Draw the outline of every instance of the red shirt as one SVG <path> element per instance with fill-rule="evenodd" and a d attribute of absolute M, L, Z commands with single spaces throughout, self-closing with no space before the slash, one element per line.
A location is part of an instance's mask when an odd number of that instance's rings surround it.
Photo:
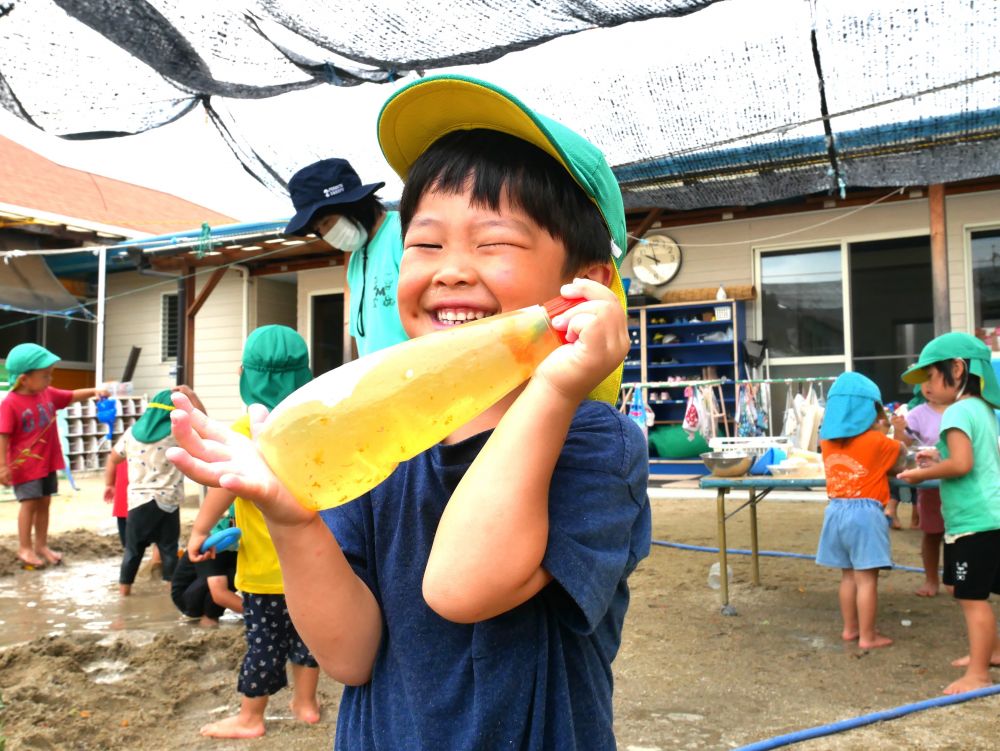
<path fill-rule="evenodd" d="M 11 391 L 0 402 L 0 433 L 8 434 L 8 447 L 6 460 L 12 474 L 12 480 L 15 485 L 46 477 L 50 472 L 65 468 L 56 421 L 56 412 L 72 402 L 72 391 L 48 387 L 42 392 L 35 394 L 24 394 Z"/>
<path fill-rule="evenodd" d="M 116 467 L 115 490 L 112 513 L 113 517 L 126 518 L 128 514 L 128 461 L 121 461 Z"/>
<path fill-rule="evenodd" d="M 899 458 L 901 443 L 889 438 L 880 432 L 871 429 L 853 438 L 821 441 L 821 449 L 824 462 L 828 498 L 869 498 L 886 505 L 889 499 L 889 484 L 887 474 Z"/>

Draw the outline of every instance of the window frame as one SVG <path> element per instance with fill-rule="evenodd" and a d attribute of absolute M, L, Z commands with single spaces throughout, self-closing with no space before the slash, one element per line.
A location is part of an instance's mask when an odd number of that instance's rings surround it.
<path fill-rule="evenodd" d="M 972 256 L 972 246 L 973 234 L 984 232 L 1000 232 L 1000 223 L 994 221 L 982 223 L 967 224 L 963 226 L 963 254 L 965 299 L 966 331 L 974 335 L 977 328 L 976 321 L 975 298 L 973 275 L 974 271 L 974 260 Z"/>

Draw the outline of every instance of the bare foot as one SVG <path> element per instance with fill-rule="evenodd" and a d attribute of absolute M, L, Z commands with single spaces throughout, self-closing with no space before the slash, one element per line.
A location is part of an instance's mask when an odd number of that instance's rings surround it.
<path fill-rule="evenodd" d="M 259 737 L 265 735 L 265 728 L 262 721 L 251 721 L 246 725 L 239 714 L 219 721 L 207 724 L 200 729 L 200 735 L 215 738 L 232 738 L 237 739 Z"/>
<path fill-rule="evenodd" d="M 54 551 L 47 547 L 45 547 L 35 551 L 38 555 L 42 557 L 51 565 L 58 565 L 62 563 L 63 558 L 62 554 Z"/>
<path fill-rule="evenodd" d="M 933 597 L 937 595 L 939 591 L 939 583 L 926 582 L 915 591 L 915 595 L 923 597 Z"/>
<path fill-rule="evenodd" d="M 901 530 L 902 526 L 899 521 L 898 517 L 892 516 L 890 519 L 890 527 L 895 530 Z"/>
<path fill-rule="evenodd" d="M 842 640 L 847 641 L 854 641 L 858 639 L 860 634 L 858 630 L 853 630 L 845 629 L 842 633 Z"/>
<path fill-rule="evenodd" d="M 296 719 L 309 724 L 314 724 L 320 721 L 320 710 L 317 702 L 313 700 L 306 702 L 302 702 L 298 705 L 294 698 L 290 703 L 290 708 Z"/>
<path fill-rule="evenodd" d="M 119 589 L 120 587 L 120 594 L 122 597 L 126 597 L 130 596 L 131 592 L 131 585 L 127 584 L 120 584 Z"/>
<path fill-rule="evenodd" d="M 874 640 L 868 641 L 859 638 L 858 646 L 862 649 L 870 649 L 887 647 L 893 644 L 893 640 L 892 639 L 881 634 L 876 634 Z"/>
<path fill-rule="evenodd" d="M 219 621 L 208 616 L 202 616 L 199 622 L 199 626 L 203 628 L 219 628 Z"/>
<path fill-rule="evenodd" d="M 955 667 L 967 667 L 970 662 L 970 655 L 966 655 L 953 661 L 950 664 Z M 990 662 L 990 667 L 1000 667 L 1000 652 L 995 652 L 991 655 Z"/>
<path fill-rule="evenodd" d="M 45 566 L 45 562 L 40 558 L 31 549 L 20 549 L 18 553 L 18 558 L 26 568 L 37 568 Z"/>
<path fill-rule="evenodd" d="M 992 682 L 988 680 L 981 680 L 964 676 L 949 685 L 944 689 L 943 693 L 947 695 L 953 695 L 991 686 Z"/>

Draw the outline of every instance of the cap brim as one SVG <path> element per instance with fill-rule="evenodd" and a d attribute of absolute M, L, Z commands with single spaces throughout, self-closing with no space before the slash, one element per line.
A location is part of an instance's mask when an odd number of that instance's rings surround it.
<path fill-rule="evenodd" d="M 927 366 L 931 363 L 923 363 L 919 362 L 909 368 L 902 374 L 901 379 L 903 382 L 911 385 L 918 385 L 926 381 L 929 377 L 926 371 Z"/>
<path fill-rule="evenodd" d="M 385 186 L 384 181 L 361 186 L 351 191 L 339 194 L 306 206 L 297 212 L 289 221 L 284 231 L 284 235 L 301 236 L 311 233 L 308 226 L 316 212 L 322 208 L 353 203 L 363 199 Z"/>

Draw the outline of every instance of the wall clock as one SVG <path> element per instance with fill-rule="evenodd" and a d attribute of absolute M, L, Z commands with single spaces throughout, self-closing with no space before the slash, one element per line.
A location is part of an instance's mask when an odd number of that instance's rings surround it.
<path fill-rule="evenodd" d="M 681 251 L 677 243 L 667 236 L 660 234 L 650 234 L 641 239 L 634 248 L 632 265 L 634 276 L 645 285 L 658 286 L 665 284 L 674 278 L 681 268 Z"/>

